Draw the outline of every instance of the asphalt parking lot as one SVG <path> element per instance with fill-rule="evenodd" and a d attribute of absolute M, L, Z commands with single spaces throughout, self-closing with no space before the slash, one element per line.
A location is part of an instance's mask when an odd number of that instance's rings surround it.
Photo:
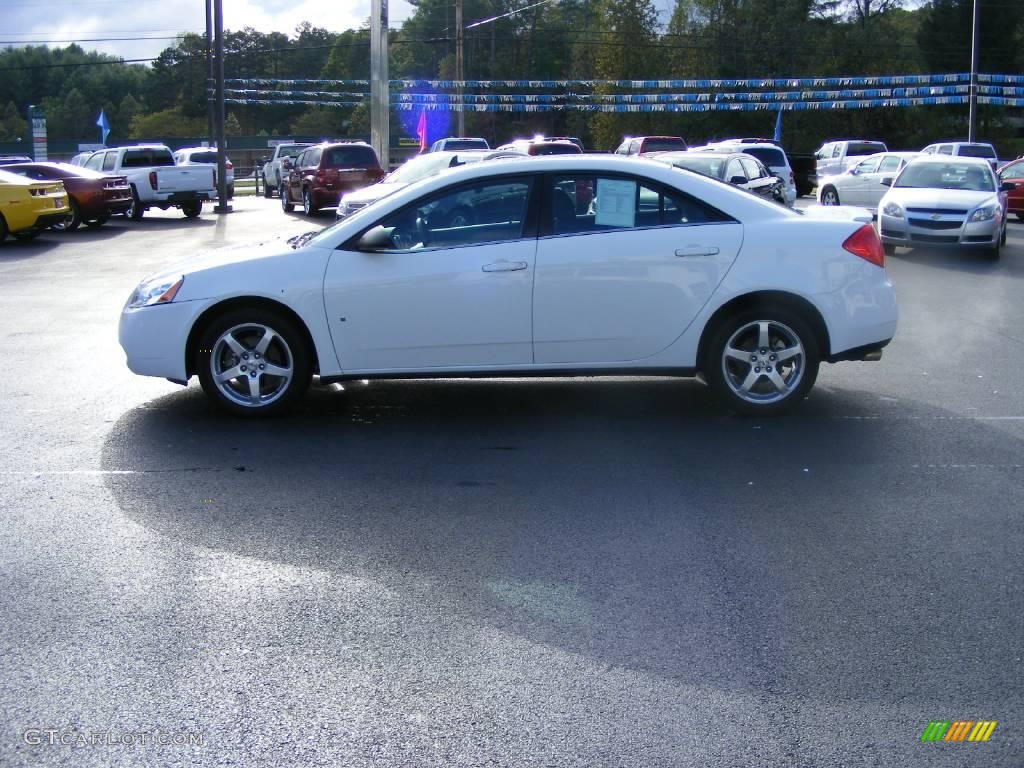
<path fill-rule="evenodd" d="M 721 410 L 699 382 L 656 379 L 371 382 L 314 388 L 294 417 L 249 424 L 213 413 L 195 381 L 187 388 L 130 374 L 116 339 L 117 313 L 141 276 L 200 251 L 311 229 L 303 216 L 283 214 L 276 199 L 236 198 L 231 216 L 150 212 L 144 220 L 0 246 L 2 384 L 0 462 L 0 765 L 7 766 L 938 766 L 1020 766 L 1024 760 L 1024 545 L 1024 223 L 1011 222 L 1008 246 L 997 263 L 969 254 L 902 251 L 887 261 L 900 300 L 901 328 L 880 362 L 824 366 L 811 397 L 794 416 L 768 420 L 736 418 Z M 986 743 L 920 743 L 921 732 L 933 720 L 998 720 Z"/>

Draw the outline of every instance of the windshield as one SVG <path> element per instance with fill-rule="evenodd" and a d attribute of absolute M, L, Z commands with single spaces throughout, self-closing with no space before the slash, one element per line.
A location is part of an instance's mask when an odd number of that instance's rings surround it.
<path fill-rule="evenodd" d="M 722 170 L 726 160 L 721 157 L 702 157 L 698 156 L 690 157 L 684 157 L 676 156 L 671 159 L 671 163 L 677 167 L 693 171 L 713 178 L 720 179 L 722 175 Z"/>
<path fill-rule="evenodd" d="M 960 147 L 958 154 L 961 156 L 983 158 L 988 159 L 992 159 L 996 158 L 996 154 L 993 148 L 989 145 L 967 144 Z"/>
<path fill-rule="evenodd" d="M 927 188 L 995 192 L 994 178 L 989 170 L 972 163 L 929 163 L 909 164 L 897 179 L 893 186 L 901 188 Z"/>

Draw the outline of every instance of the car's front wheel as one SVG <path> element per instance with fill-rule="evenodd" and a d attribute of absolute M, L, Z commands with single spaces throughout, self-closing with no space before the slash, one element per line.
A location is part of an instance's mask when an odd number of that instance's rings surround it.
<path fill-rule="evenodd" d="M 726 404 L 739 412 L 752 415 L 772 415 L 789 410 L 799 404 L 814 384 L 820 363 L 820 355 L 816 338 L 809 324 L 798 313 L 783 307 L 764 307 L 745 310 L 720 322 L 711 332 L 702 363 L 704 377 L 711 388 Z"/>
<path fill-rule="evenodd" d="M 286 409 L 297 401 L 310 385 L 312 374 L 311 354 L 305 336 L 293 321 L 276 311 L 257 307 L 233 309 L 217 317 L 201 334 L 196 355 L 196 367 L 203 390 L 219 408 L 236 415 L 249 416 L 264 416 Z"/>
<path fill-rule="evenodd" d="M 288 190 L 286 185 L 282 184 L 279 188 L 279 193 L 282 209 L 286 212 L 290 212 L 294 210 L 294 205 L 290 200 L 288 196 Z"/>
<path fill-rule="evenodd" d="M 837 191 L 833 186 L 829 185 L 822 190 L 821 197 L 821 204 L 828 206 L 836 206 L 841 205 Z"/>

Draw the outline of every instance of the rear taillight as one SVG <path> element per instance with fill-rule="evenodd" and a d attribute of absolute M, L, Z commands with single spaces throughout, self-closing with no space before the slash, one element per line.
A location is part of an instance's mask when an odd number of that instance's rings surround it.
<path fill-rule="evenodd" d="M 869 262 L 881 267 L 885 267 L 884 249 L 877 233 L 872 225 L 865 224 L 843 242 L 843 248 L 849 252 Z"/>
<path fill-rule="evenodd" d="M 156 191 L 158 188 L 158 180 L 156 171 L 151 171 L 149 174 L 149 182 L 152 190 Z"/>
<path fill-rule="evenodd" d="M 225 167 L 228 171 L 229 170 L 233 169 L 233 165 L 230 160 L 226 160 L 225 163 Z"/>
<path fill-rule="evenodd" d="M 791 185 L 795 185 L 795 178 L 792 170 L 790 170 L 789 175 L 789 180 Z"/>

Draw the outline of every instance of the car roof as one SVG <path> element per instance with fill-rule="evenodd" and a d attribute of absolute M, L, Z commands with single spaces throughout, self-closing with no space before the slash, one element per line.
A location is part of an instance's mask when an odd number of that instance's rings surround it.
<path fill-rule="evenodd" d="M 987 158 L 982 158 L 966 156 L 934 155 L 921 155 L 911 159 L 910 164 L 916 165 L 931 164 L 946 164 L 955 163 L 960 164 L 964 163 L 977 165 L 991 170 L 991 165 Z"/>

